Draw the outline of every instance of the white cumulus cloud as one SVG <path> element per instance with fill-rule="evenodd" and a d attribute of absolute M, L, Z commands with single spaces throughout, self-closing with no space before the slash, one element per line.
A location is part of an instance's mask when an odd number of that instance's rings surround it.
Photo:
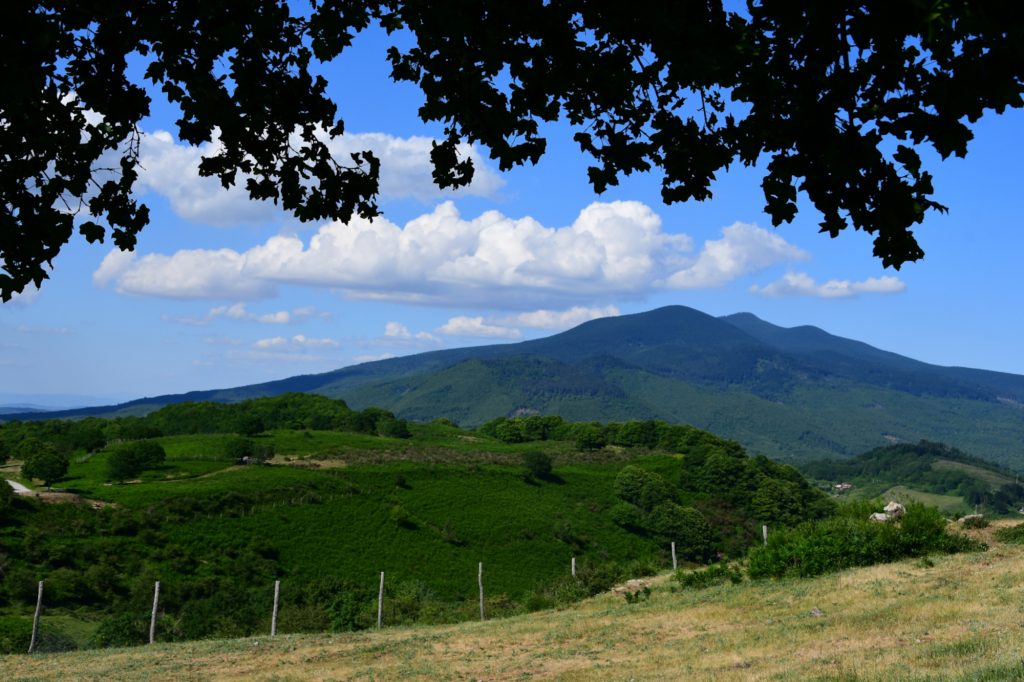
<path fill-rule="evenodd" d="M 598 298 L 643 296 L 654 290 L 719 286 L 782 262 L 807 258 L 806 253 L 771 232 L 740 222 L 724 229 L 722 239 L 709 240 L 695 256 L 690 236 L 663 231 L 661 219 L 649 206 L 631 200 L 587 205 L 569 227 L 546 227 L 532 217 L 513 218 L 492 210 L 468 221 L 447 201 L 401 227 L 383 218 L 326 224 L 307 240 L 294 235 L 279 235 L 245 251 L 180 251 L 170 256 L 153 254 L 138 259 L 104 261 L 93 277 L 98 284 L 114 282 L 120 292 L 186 298 L 223 298 L 249 300 L 273 294 L 276 283 L 331 288 L 350 298 L 437 305 L 482 306 L 499 310 L 564 310 Z M 576 312 L 581 322 L 588 314 Z"/>
<path fill-rule="evenodd" d="M 863 294 L 887 294 L 903 292 L 906 288 L 906 283 L 894 276 L 874 277 L 859 281 L 832 279 L 819 284 L 810 275 L 800 272 L 789 272 L 779 279 L 765 286 L 751 285 L 750 292 L 770 297 L 799 296 L 811 296 L 825 298 L 847 298 Z"/>
<path fill-rule="evenodd" d="M 610 305 L 605 307 L 591 307 L 575 306 L 564 311 L 546 310 L 539 310 L 518 314 L 501 320 L 502 324 L 508 326 L 520 326 L 538 329 L 555 330 L 565 330 L 587 321 L 604 317 L 618 316 L 620 312 L 616 306 Z"/>
<path fill-rule="evenodd" d="M 404 325 L 393 321 L 388 321 L 385 326 L 385 337 L 389 339 L 400 340 L 412 340 L 436 342 L 440 340 L 436 337 L 428 332 L 418 332 L 414 334 Z"/>
<path fill-rule="evenodd" d="M 288 338 L 281 336 L 272 337 L 258 340 L 253 344 L 254 348 L 263 350 L 274 349 L 326 348 L 336 348 L 340 346 L 338 342 L 329 338 L 313 338 L 300 334 Z"/>
<path fill-rule="evenodd" d="M 102 287 L 114 281 L 117 292 L 180 299 L 256 299 L 270 297 L 276 289 L 273 283 L 244 271 L 245 257 L 232 249 L 206 250 L 181 250 L 170 256 L 159 254 L 149 254 L 141 257 L 115 249 L 109 253 L 93 276 L 93 283 Z"/>
<path fill-rule="evenodd" d="M 265 313 L 256 313 L 249 311 L 245 303 L 240 302 L 230 305 L 218 306 L 210 309 L 204 317 L 183 317 L 163 316 L 163 320 L 193 326 L 204 326 L 219 318 L 255 322 L 263 324 L 284 324 L 305 319 L 317 315 L 322 318 L 330 317 L 329 313 L 322 312 L 318 314 L 314 307 L 310 306 L 296 308 L 290 311 L 282 310 Z"/>
<path fill-rule="evenodd" d="M 408 328 L 404 325 L 397 322 L 390 321 L 385 324 L 385 336 L 394 338 L 405 339 L 411 338 L 411 334 Z"/>
<path fill-rule="evenodd" d="M 754 225 L 737 222 L 723 230 L 723 238 L 706 241 L 696 261 L 690 266 L 680 270 L 667 278 L 667 286 L 671 288 L 690 289 L 721 286 L 740 277 L 784 262 L 809 259 L 809 254 L 787 242 L 779 235 Z"/>
<path fill-rule="evenodd" d="M 521 338 L 521 332 L 517 329 L 499 325 L 486 323 L 482 316 L 473 317 L 465 316 L 458 316 L 449 319 L 447 323 L 436 330 L 440 333 L 452 336 L 465 336 L 499 338 Z"/>
<path fill-rule="evenodd" d="M 263 349 L 284 347 L 288 344 L 288 340 L 280 336 L 258 340 L 253 344 L 257 348 Z"/>
<path fill-rule="evenodd" d="M 381 162 L 380 181 L 380 192 L 383 198 L 413 198 L 425 203 L 453 195 L 494 196 L 506 183 L 474 145 L 463 144 L 458 147 L 459 157 L 471 159 L 474 166 L 473 181 L 467 186 L 452 190 L 440 190 L 432 179 L 433 166 L 430 160 L 430 153 L 434 139 L 421 136 L 402 138 L 379 132 L 364 133 L 347 133 L 328 142 L 333 158 L 348 162 L 350 154 L 370 150 Z"/>
<path fill-rule="evenodd" d="M 176 214 L 188 220 L 216 226 L 266 222 L 278 215 L 278 209 L 271 202 L 250 200 L 244 179 L 241 175 L 232 187 L 225 189 L 216 177 L 199 177 L 199 164 L 202 157 L 219 153 L 221 146 L 218 140 L 195 147 L 176 142 L 170 133 L 163 130 L 143 136 L 140 148 L 140 164 L 139 187 L 165 196 Z"/>
<path fill-rule="evenodd" d="M 245 178 L 240 175 L 232 187 L 224 189 L 218 178 L 199 176 L 199 164 L 202 157 L 218 153 L 221 147 L 218 140 L 195 147 L 176 141 L 170 133 L 161 130 L 144 136 L 141 145 L 139 187 L 166 197 L 176 214 L 188 220 L 215 226 L 260 223 L 284 215 L 271 201 L 252 201 L 245 187 Z M 472 184 L 456 190 L 441 190 L 433 183 L 430 156 L 432 139 L 427 137 L 402 138 L 382 133 L 366 133 L 348 133 L 328 142 L 332 156 L 342 164 L 351 163 L 351 153 L 369 150 L 380 160 L 380 194 L 382 198 L 412 198 L 426 202 L 449 196 L 471 195 L 492 197 L 505 182 L 473 145 L 460 146 L 460 154 L 473 160 L 475 171 Z"/>

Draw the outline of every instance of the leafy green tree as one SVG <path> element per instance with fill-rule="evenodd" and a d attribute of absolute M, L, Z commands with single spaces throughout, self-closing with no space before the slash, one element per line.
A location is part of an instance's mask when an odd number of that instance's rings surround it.
<path fill-rule="evenodd" d="M 578 427 L 576 434 L 575 443 L 577 449 L 585 451 L 591 451 L 603 449 L 607 443 L 605 436 L 601 427 L 595 424 L 583 424 Z"/>
<path fill-rule="evenodd" d="M 646 516 L 645 512 L 634 504 L 625 501 L 621 501 L 614 504 L 609 511 L 609 516 L 614 523 L 628 530 L 635 531 L 642 531 L 646 525 Z"/>
<path fill-rule="evenodd" d="M 44 485 L 49 488 L 51 484 L 66 474 L 69 467 L 69 459 L 66 453 L 62 453 L 50 444 L 34 441 L 38 444 L 33 446 L 30 452 L 25 452 L 27 443 L 33 439 L 29 439 L 19 448 L 23 462 L 21 470 L 23 476 L 32 479 L 42 480 Z"/>
<path fill-rule="evenodd" d="M 106 445 L 107 439 L 103 429 L 103 421 L 95 418 L 91 418 L 72 423 L 67 438 L 70 449 L 82 449 L 88 452 L 100 450 Z"/>
<path fill-rule="evenodd" d="M 119 448 L 111 452 L 107 460 L 107 480 L 115 481 L 122 483 L 127 480 L 132 479 L 139 475 L 144 469 L 139 459 L 132 450 L 125 448 Z"/>
<path fill-rule="evenodd" d="M 237 419 L 235 427 L 236 432 L 244 436 L 254 436 L 260 434 L 266 429 L 262 419 L 258 416 L 251 414 L 243 414 Z"/>
<path fill-rule="evenodd" d="M 377 432 L 379 436 L 394 438 L 410 438 L 412 435 L 408 427 L 408 423 L 404 420 L 392 417 L 380 419 L 377 423 Z"/>
<path fill-rule="evenodd" d="M 223 446 L 226 457 L 236 461 L 240 460 L 245 457 L 250 457 L 254 455 L 255 451 L 255 444 L 251 439 L 239 436 L 226 439 Z"/>
<path fill-rule="evenodd" d="M 676 542 L 678 554 L 687 559 L 699 561 L 708 559 L 711 555 L 714 536 L 713 530 L 702 514 L 692 507 L 683 507 L 674 502 L 668 501 L 658 505 L 652 510 L 647 519 L 647 526 L 654 534 L 659 536 L 666 542 Z"/>
<path fill-rule="evenodd" d="M 142 464 L 147 469 L 155 468 L 163 464 L 166 458 L 166 453 L 163 447 L 158 442 L 151 440 L 142 440 L 133 444 L 133 448 Z"/>
<path fill-rule="evenodd" d="M 614 485 L 615 496 L 645 511 L 649 512 L 662 503 L 676 500 L 677 494 L 671 483 L 658 474 L 647 470 L 635 465 L 626 465 L 616 477 Z"/>
<path fill-rule="evenodd" d="M 771 524 L 794 525 L 814 517 L 806 516 L 806 506 L 799 487 L 794 482 L 765 478 L 761 483 L 750 502 L 750 509 L 758 520 Z"/>
<path fill-rule="evenodd" d="M 134 194 L 139 176 L 141 124 L 157 91 L 180 111 L 176 137 L 196 147 L 218 136 L 219 144 L 200 163 L 200 173 L 231 186 L 243 172 L 250 197 L 274 201 L 303 221 L 377 216 L 380 160 L 369 150 L 334 159 L 328 145 L 345 130 L 322 65 L 335 60 L 373 23 L 404 36 L 388 52 L 392 79 L 417 84 L 425 94 L 419 117 L 443 125 L 443 137 L 431 150 L 435 181 L 443 188 L 471 183 L 474 164 L 460 152 L 460 141 L 481 142 L 503 170 L 540 160 L 547 147 L 545 122 L 572 121 L 574 142 L 594 160 L 586 175 L 598 193 L 635 171 L 659 170 L 664 202 L 708 199 L 715 176 L 731 164 L 762 165 L 765 209 L 776 225 L 794 220 L 802 192 L 821 215 L 820 230 L 834 236 L 850 226 L 875 234 L 874 252 L 886 266 L 899 266 L 924 254 L 910 229 L 932 211 L 942 211 L 919 150 L 934 150 L 940 158 L 966 155 L 972 125 L 985 111 L 1023 106 L 1019 46 L 1024 37 L 1024 21 L 1015 3 L 954 0 L 937 4 L 914 2 L 758 2 L 728 7 L 720 0 L 614 6 L 601 3 L 464 1 L 454 13 L 446 3 L 370 0 L 302 6 L 262 0 L 219 3 L 140 3 L 127 10 L 116 4 L 69 0 L 58 3 L 17 3 L 7 10 L 7 22 L 24 38 L 0 45 L 3 70 L 20 76 L 0 97 L 6 155 L 21 162 L 0 165 L 0 257 L 0 299 L 48 278 L 47 266 L 77 231 L 90 243 L 110 239 L 122 250 L 132 250 L 150 215 Z"/>
<path fill-rule="evenodd" d="M 136 477 L 144 471 L 160 466 L 165 460 L 166 454 L 162 446 L 154 441 L 138 441 L 115 448 L 108 457 L 107 464 L 107 479 L 121 482 Z"/>
<path fill-rule="evenodd" d="M 525 442 L 526 438 L 523 430 L 523 426 L 520 420 L 513 419 L 509 420 L 504 420 L 496 425 L 494 428 L 495 437 L 506 443 L 518 443 Z"/>
<path fill-rule="evenodd" d="M 553 465 L 551 457 L 544 452 L 536 451 L 527 451 L 522 454 L 523 462 L 526 468 L 527 475 L 534 478 L 543 479 L 547 478 L 552 475 Z"/>

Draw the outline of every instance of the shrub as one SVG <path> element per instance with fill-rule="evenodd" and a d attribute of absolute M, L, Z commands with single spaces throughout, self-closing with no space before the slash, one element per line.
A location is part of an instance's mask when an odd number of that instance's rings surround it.
<path fill-rule="evenodd" d="M 918 557 L 935 552 L 948 553 L 984 549 L 983 545 L 963 536 L 947 533 L 945 520 L 936 509 L 917 504 L 910 504 L 899 522 L 879 523 L 868 521 L 866 511 L 872 508 L 867 504 L 850 504 L 836 516 L 825 520 L 808 522 L 791 529 L 780 529 L 770 535 L 767 547 L 755 547 L 749 554 L 748 571 L 751 578 L 794 576 L 807 577 L 849 568 L 893 561 L 908 557 Z"/>
<path fill-rule="evenodd" d="M 31 639 L 32 620 L 28 617 L 8 616 L 0 616 L 0 654 L 26 653 Z"/>
<path fill-rule="evenodd" d="M 738 584 L 743 581 L 743 573 L 738 566 L 727 563 L 718 563 L 699 570 L 680 570 L 675 574 L 675 578 L 684 588 L 695 589 L 702 589 L 726 583 Z"/>
<path fill-rule="evenodd" d="M 147 642 L 149 619 L 142 615 L 127 613 L 108 617 L 102 621 L 91 639 L 90 644 L 96 647 L 119 647 L 139 645 Z"/>
<path fill-rule="evenodd" d="M 396 504 L 391 509 L 389 513 L 389 517 L 391 521 L 401 528 L 414 529 L 418 527 L 416 520 L 402 505 Z"/>
<path fill-rule="evenodd" d="M 621 501 L 612 506 L 609 513 L 611 520 L 616 524 L 628 530 L 637 531 L 643 530 L 645 526 L 645 515 L 643 511 L 635 505 L 625 501 Z"/>
<path fill-rule="evenodd" d="M 406 439 L 411 437 L 411 433 L 405 420 L 397 419 L 393 417 L 380 419 L 377 423 L 377 429 L 378 435 L 385 437 Z"/>
<path fill-rule="evenodd" d="M 964 519 L 962 526 L 965 528 L 970 528 L 975 529 L 988 527 L 990 525 L 988 520 L 983 516 L 977 516 L 973 515 Z"/>
<path fill-rule="evenodd" d="M 1014 525 L 997 529 L 994 533 L 995 538 L 1002 542 L 1014 544 L 1024 544 L 1024 523 Z"/>
<path fill-rule="evenodd" d="M 441 426 L 453 428 L 458 428 L 458 424 L 451 419 L 442 417 L 438 417 L 440 418 L 436 418 L 430 422 L 431 424 Z"/>
<path fill-rule="evenodd" d="M 631 592 L 627 591 L 623 593 L 626 602 L 630 604 L 635 604 L 649 599 L 652 591 L 650 587 L 646 585 L 639 589 Z"/>
<path fill-rule="evenodd" d="M 547 478 L 552 474 L 553 465 L 550 456 L 542 452 L 536 451 L 523 452 L 522 458 L 528 475 L 536 478 L 543 479 Z"/>

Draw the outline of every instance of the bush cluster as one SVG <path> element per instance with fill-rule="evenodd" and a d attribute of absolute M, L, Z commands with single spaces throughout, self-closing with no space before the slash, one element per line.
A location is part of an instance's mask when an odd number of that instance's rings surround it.
<path fill-rule="evenodd" d="M 918 504 L 908 504 L 905 514 L 897 521 L 882 524 L 868 520 L 870 513 L 878 510 L 869 503 L 851 503 L 831 518 L 804 523 L 790 529 L 780 529 L 770 534 L 767 546 L 753 548 L 749 554 L 748 571 L 751 578 L 808 577 L 858 566 L 864 566 L 935 553 L 949 553 L 980 549 L 982 545 L 966 537 L 948 532 L 946 519 L 935 509 Z"/>

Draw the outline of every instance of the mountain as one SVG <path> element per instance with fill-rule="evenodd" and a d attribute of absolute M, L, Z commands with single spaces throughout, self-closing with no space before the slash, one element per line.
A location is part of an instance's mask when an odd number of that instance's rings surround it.
<path fill-rule="evenodd" d="M 594 320 L 550 337 L 510 344 L 444 350 L 361 364 L 329 372 L 228 389 L 146 398 L 114 406 L 49 413 L 50 417 L 141 414 L 165 404 L 191 400 L 232 401 L 293 391 L 312 392 L 346 400 L 353 407 L 381 406 L 409 419 L 449 418 L 473 426 L 500 415 L 552 413 L 574 420 L 660 419 L 687 423 L 738 440 L 753 451 L 792 461 L 852 455 L 895 442 L 940 441 L 1008 466 L 1024 466 L 1024 376 L 973 369 L 930 365 L 807 326 L 783 329 L 746 312 L 719 318 L 679 305 L 642 313 Z"/>

